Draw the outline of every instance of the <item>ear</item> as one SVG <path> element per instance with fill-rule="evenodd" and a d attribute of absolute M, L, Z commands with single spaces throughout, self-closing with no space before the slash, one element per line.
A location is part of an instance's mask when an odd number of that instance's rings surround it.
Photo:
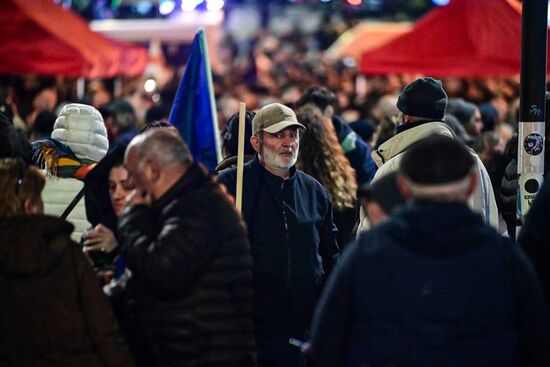
<path fill-rule="evenodd" d="M 161 175 L 161 171 L 162 171 L 159 165 L 156 161 L 152 160 L 146 163 L 146 173 L 149 177 L 150 182 L 154 182 L 158 181 Z"/>
<path fill-rule="evenodd" d="M 35 203 L 29 198 L 28 198 L 24 200 L 23 205 L 23 210 L 25 214 L 42 214 L 43 212 L 43 204 L 41 200 L 37 203 Z"/>
<path fill-rule="evenodd" d="M 407 180 L 404 176 L 398 174 L 396 178 L 397 180 L 396 182 L 399 190 L 405 201 L 409 201 L 412 200 L 412 192 L 410 188 L 409 182 Z"/>
<path fill-rule="evenodd" d="M 260 152 L 260 141 L 259 137 L 255 136 L 251 136 L 250 141 L 251 144 L 254 150 L 258 153 Z"/>

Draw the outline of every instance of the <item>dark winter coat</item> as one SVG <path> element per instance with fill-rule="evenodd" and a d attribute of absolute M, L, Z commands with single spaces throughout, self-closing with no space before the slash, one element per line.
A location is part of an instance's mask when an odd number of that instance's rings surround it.
<path fill-rule="evenodd" d="M 14 216 L 0 221 L 0 306 L 0 366 L 30 366 L 34 367 L 59 366 L 133 366 L 133 361 L 118 328 L 107 301 L 100 288 L 99 282 L 88 261 L 75 243 L 71 242 L 69 236 L 73 229 L 72 225 L 61 219 L 41 215 Z"/>
<path fill-rule="evenodd" d="M 289 336 L 303 338 L 313 310 L 324 274 L 329 272 L 338 255 L 336 240 L 337 231 L 332 219 L 332 206 L 328 193 L 314 178 L 292 167 L 289 179 L 285 180 L 268 172 L 259 162 L 256 157 L 244 165 L 242 215 L 248 226 L 249 235 L 254 263 L 254 284 L 256 333 L 259 357 L 275 366 L 295 366 L 300 356 L 299 349 L 288 344 Z M 230 194 L 235 195 L 236 187 L 236 169 L 232 168 L 221 172 L 218 179 L 225 184 Z"/>
<path fill-rule="evenodd" d="M 226 366 L 245 367 L 255 365 L 252 308 L 252 260 L 244 226 L 228 197 L 212 179 L 208 177 L 202 167 L 193 164 L 180 180 L 150 207 L 138 205 L 127 210 L 120 219 L 119 232 L 122 242 L 122 254 L 132 275 L 126 290 L 125 323 L 131 349 L 135 353 L 137 362 L 142 366 Z"/>
<path fill-rule="evenodd" d="M 540 277 L 548 304 L 550 305 L 550 209 L 550 179 L 546 178 L 543 183 L 532 206 L 526 216 L 525 220 L 518 237 L 518 241 L 532 261 Z"/>
<path fill-rule="evenodd" d="M 362 234 L 357 243 L 351 245 L 329 280 L 316 312 L 312 332 L 312 350 L 316 358 L 316 366 L 448 366 L 550 366 L 550 319 L 539 282 L 530 263 L 519 247 L 483 223 L 482 218 L 464 205 L 456 203 L 438 203 L 425 201 L 416 203 L 395 213 L 392 219 Z"/>

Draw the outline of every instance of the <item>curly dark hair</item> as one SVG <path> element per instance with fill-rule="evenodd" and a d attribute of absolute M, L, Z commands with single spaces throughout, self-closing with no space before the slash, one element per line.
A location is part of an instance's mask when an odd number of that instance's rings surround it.
<path fill-rule="evenodd" d="M 306 110 L 298 115 L 298 120 L 306 126 L 306 131 L 301 134 L 300 139 L 300 148 L 297 167 L 315 178 L 322 184 L 332 197 L 334 208 L 339 211 L 345 208 L 353 208 L 357 199 L 357 182 L 354 170 L 345 156 L 336 136 L 334 129 L 330 120 L 324 117 L 320 114 L 311 110 Z"/>

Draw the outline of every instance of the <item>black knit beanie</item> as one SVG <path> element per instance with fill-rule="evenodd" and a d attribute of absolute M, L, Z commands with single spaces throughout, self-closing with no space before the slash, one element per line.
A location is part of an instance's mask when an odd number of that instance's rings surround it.
<path fill-rule="evenodd" d="M 441 81 L 428 77 L 420 78 L 407 85 L 399 96 L 397 103 L 398 108 L 403 114 L 437 120 L 443 120 L 448 99 L 447 95 L 442 86 Z"/>

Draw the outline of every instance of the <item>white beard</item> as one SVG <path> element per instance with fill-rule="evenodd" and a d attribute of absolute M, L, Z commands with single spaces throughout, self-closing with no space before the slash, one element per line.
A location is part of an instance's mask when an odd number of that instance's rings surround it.
<path fill-rule="evenodd" d="M 298 149 L 292 151 L 292 156 L 283 156 L 276 152 L 268 148 L 264 145 L 263 147 L 262 156 L 263 161 L 266 166 L 271 166 L 275 168 L 283 170 L 287 170 L 296 164 L 297 159 L 298 155 Z"/>

